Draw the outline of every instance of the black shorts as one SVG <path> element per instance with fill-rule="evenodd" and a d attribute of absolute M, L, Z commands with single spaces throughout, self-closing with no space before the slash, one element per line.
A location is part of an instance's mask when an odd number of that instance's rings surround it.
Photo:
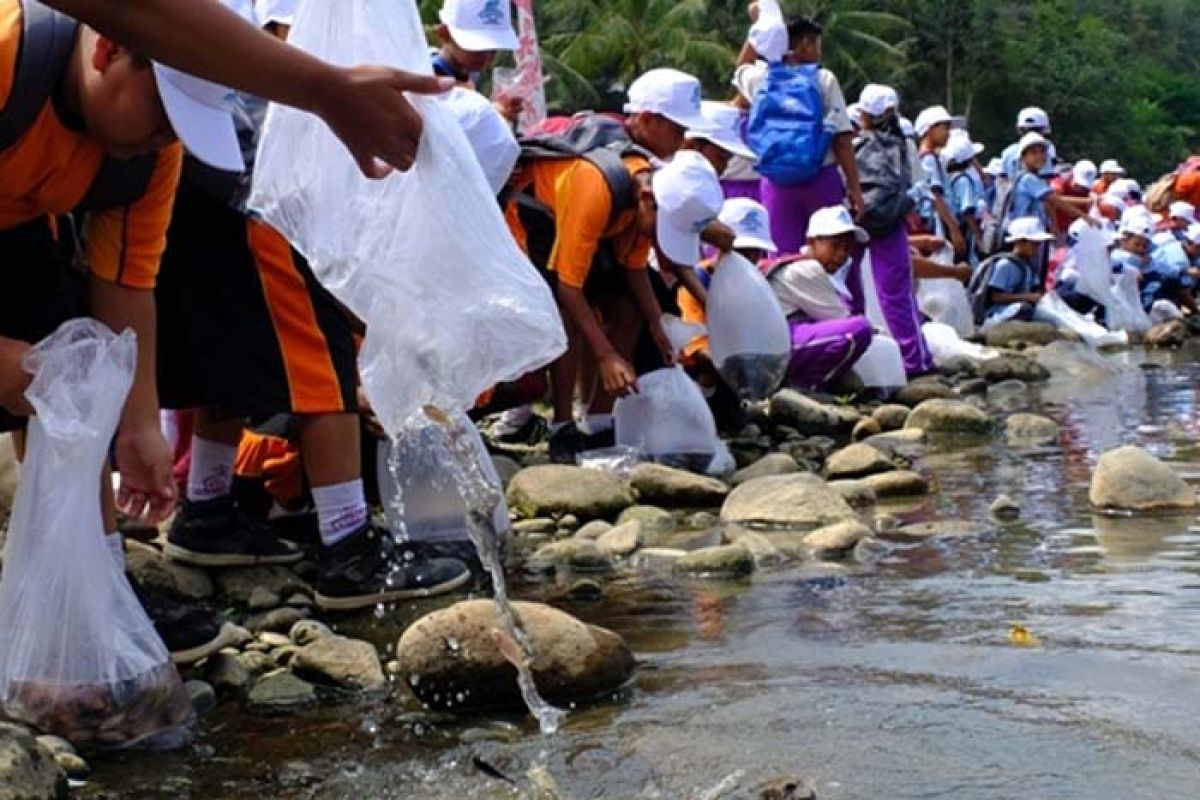
<path fill-rule="evenodd" d="M 67 320 L 86 315 L 86 275 L 72 267 L 75 240 L 69 220 L 63 218 L 53 221 L 47 216 L 14 228 L 0 231 L 0 262 L 7 264 L 5 292 L 0 293 L 0 336 L 33 344 L 48 336 Z M 0 409 L 0 433 L 24 428 L 25 420 Z"/>
<path fill-rule="evenodd" d="M 357 411 L 356 346 L 351 318 L 317 280 L 303 258 L 275 230 L 249 219 L 219 200 L 185 183 L 180 185 L 158 284 L 158 380 L 162 406 L 169 409 L 208 408 L 218 416 L 263 419 L 279 413 L 310 415 Z"/>

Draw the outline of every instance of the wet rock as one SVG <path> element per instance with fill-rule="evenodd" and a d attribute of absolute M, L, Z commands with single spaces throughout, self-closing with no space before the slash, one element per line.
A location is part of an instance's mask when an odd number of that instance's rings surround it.
<path fill-rule="evenodd" d="M 938 365 L 938 373 L 956 382 L 964 378 L 977 378 L 980 372 L 979 362 L 967 356 L 954 356 Z"/>
<path fill-rule="evenodd" d="M 311 592 L 310 587 L 292 570 L 279 566 L 263 566 L 222 570 L 214 574 L 218 590 L 230 604 L 247 606 L 256 589 L 260 589 L 272 592 L 278 597 L 286 596 L 298 591 Z"/>
<path fill-rule="evenodd" d="M 976 536 L 983 532 L 980 527 L 964 520 L 944 520 L 931 522 L 910 524 L 884 530 L 880 529 L 878 534 L 879 538 L 899 542 L 918 542 L 935 538 L 958 538 Z"/>
<path fill-rule="evenodd" d="M 263 645 L 270 649 L 286 646 L 292 643 L 290 636 L 274 632 L 264 632 L 257 635 L 256 640 Z"/>
<path fill-rule="evenodd" d="M 875 492 L 865 480 L 836 480 L 828 482 L 829 487 L 837 491 L 846 502 L 853 508 L 871 507 L 877 500 Z"/>
<path fill-rule="evenodd" d="M 688 529 L 695 530 L 707 530 L 712 528 L 718 524 L 719 520 L 715 514 L 707 511 L 700 511 L 689 515 L 683 520 L 683 526 Z"/>
<path fill-rule="evenodd" d="M 726 537 L 730 544 L 740 545 L 750 552 L 756 567 L 763 567 L 779 564 L 786 560 L 785 554 L 763 533 L 733 527 L 726 530 Z"/>
<path fill-rule="evenodd" d="M 871 417 L 860 420 L 854 427 L 852 433 L 852 438 L 856 441 L 860 441 L 869 437 L 883 432 L 883 428 L 879 421 Z"/>
<path fill-rule="evenodd" d="M 219 652 L 208 660 L 206 672 L 206 678 L 219 695 L 224 694 L 241 694 L 249 684 L 252 676 L 237 656 Z"/>
<path fill-rule="evenodd" d="M 289 666 L 294 659 L 295 655 L 299 652 L 300 648 L 294 645 L 289 644 L 272 650 L 269 654 L 275 665 L 280 667 Z"/>
<path fill-rule="evenodd" d="M 651 531 L 658 531 L 669 530 L 675 527 L 674 516 L 668 511 L 652 506 L 643 506 L 639 505 L 625 509 L 618 517 L 617 524 L 622 524 L 633 521 L 641 522 L 644 530 Z"/>
<path fill-rule="evenodd" d="M 987 346 L 1001 348 L 1012 348 L 1019 343 L 1039 345 L 1046 345 L 1065 338 L 1053 325 L 1047 323 L 1013 321 L 1000 324 L 989 330 L 985 337 Z"/>
<path fill-rule="evenodd" d="M 879 407 L 872 412 L 872 418 L 878 421 L 884 431 L 893 431 L 902 429 L 911 411 L 908 406 L 897 404 L 888 404 Z"/>
<path fill-rule="evenodd" d="M 613 557 L 625 557 L 630 555 L 643 544 L 641 523 L 635 520 L 618 526 L 605 533 L 595 540 L 597 545 L 602 552 Z"/>
<path fill-rule="evenodd" d="M 768 453 L 770 448 L 759 444 L 757 440 L 750 440 L 735 438 L 727 441 L 727 445 L 733 457 L 738 468 L 744 468 L 753 464 L 761 459 Z"/>
<path fill-rule="evenodd" d="M 816 790 L 804 780 L 791 778 L 772 781 L 756 790 L 758 794 L 758 800 L 817 800 Z"/>
<path fill-rule="evenodd" d="M 755 561 L 749 549 L 739 544 L 703 548 L 690 552 L 676 562 L 676 570 L 691 575 L 703 577 L 737 577 L 750 574 L 754 569 Z"/>
<path fill-rule="evenodd" d="M 932 399 L 949 399 L 954 397 L 955 393 L 951 385 L 941 378 L 931 377 L 916 379 L 900 389 L 893 398 L 898 403 L 910 407 L 914 407 Z"/>
<path fill-rule="evenodd" d="M 244 627 L 231 624 L 227 624 L 223 629 L 229 647 L 240 649 L 254 641 L 254 634 Z"/>
<path fill-rule="evenodd" d="M 1100 459 L 1092 478 L 1089 498 L 1093 506 L 1100 509 L 1147 512 L 1188 509 L 1198 506 L 1196 492 L 1165 464 L 1141 448 L 1134 446 L 1126 446 L 1105 453 Z"/>
<path fill-rule="evenodd" d="M 314 642 L 321 638 L 335 635 L 328 626 L 315 620 L 302 620 L 293 625 L 289 632 L 289 638 L 292 643 L 301 646 L 305 646 Z"/>
<path fill-rule="evenodd" d="M 841 425 L 841 416 L 836 410 L 815 401 L 794 390 L 785 389 L 772 397 L 770 403 L 770 417 L 772 425 L 786 425 L 806 435 L 818 435 L 835 433 Z"/>
<path fill-rule="evenodd" d="M 549 535 L 554 534 L 557 530 L 558 526 L 555 520 L 547 517 L 539 517 L 534 519 L 520 520 L 512 523 L 512 529 L 513 533 L 520 536 L 539 535 Z"/>
<path fill-rule="evenodd" d="M 754 479 L 769 476 L 793 474 L 800 470 L 798 463 L 792 455 L 784 453 L 773 453 L 765 456 L 751 465 L 736 472 L 731 480 L 735 487 Z"/>
<path fill-rule="evenodd" d="M 282 603 L 282 599 L 280 595 L 264 587 L 255 587 L 252 591 L 246 603 L 248 609 L 252 611 L 263 611 L 278 608 Z"/>
<path fill-rule="evenodd" d="M 641 548 L 635 555 L 634 562 L 638 567 L 672 566 L 679 560 L 688 554 L 688 551 L 679 548 L 657 547 Z"/>
<path fill-rule="evenodd" d="M 140 585 L 162 591 L 185 600 L 205 600 L 213 596 L 215 589 L 212 579 L 204 571 L 167 560 L 158 548 L 133 540 L 126 539 L 125 545 L 126 569 Z"/>
<path fill-rule="evenodd" d="M 675 508 L 715 506 L 723 502 L 729 490 L 723 482 L 716 479 L 657 464 L 640 464 L 632 471 L 631 482 L 641 502 Z"/>
<path fill-rule="evenodd" d="M 980 365 L 980 376 L 990 383 L 997 383 L 1007 380 L 1016 379 L 1030 383 L 1037 382 L 1043 382 L 1049 379 L 1050 375 L 1049 371 L 1034 360 L 1020 356 L 1003 356 L 986 360 Z"/>
<path fill-rule="evenodd" d="M 559 531 L 575 531 L 580 525 L 580 521 L 574 514 L 567 514 L 560 517 L 557 521 Z"/>
<path fill-rule="evenodd" d="M 296 608 L 309 609 L 314 607 L 315 603 L 312 597 L 304 593 L 299 592 L 293 594 L 286 598 L 284 602 L 288 606 Z"/>
<path fill-rule="evenodd" d="M 464 601 L 424 616 L 407 629 L 397 645 L 397 659 L 413 693 L 423 702 L 438 709 L 465 710 L 492 707 L 517 707 L 521 702 L 514 667 L 501 655 L 491 632 L 502 627 L 494 602 L 487 600 Z M 532 641 L 533 657 L 531 665 L 536 685 L 547 701 L 561 703 L 611 692 L 628 681 L 635 667 L 633 655 L 619 636 L 607 630 L 584 623 L 556 609 L 538 603 L 514 602 L 512 607 Z"/>
<path fill-rule="evenodd" d="M 845 405 L 832 405 L 828 406 L 839 419 L 839 429 L 843 431 L 852 431 L 855 426 L 863 419 L 863 415 L 856 409 L 851 406 Z"/>
<path fill-rule="evenodd" d="M 912 428 L 888 432 L 867 438 L 863 443 L 872 446 L 893 457 L 898 454 L 911 453 L 919 453 L 926 440 L 924 430 Z"/>
<path fill-rule="evenodd" d="M 1020 507 L 1017 502 L 1007 495 L 1002 495 L 993 502 L 989 508 L 989 513 L 996 518 L 1003 520 L 1010 520 L 1017 519 L 1020 515 Z"/>
<path fill-rule="evenodd" d="M 963 401 L 938 399 L 925 401 L 915 408 L 906 422 L 906 429 L 921 429 L 927 434 L 949 434 L 982 436 L 992 434 L 994 422 L 985 412 L 974 406 Z"/>
<path fill-rule="evenodd" d="M 614 527 L 612 524 L 602 520 L 595 520 L 586 524 L 575 532 L 574 537 L 580 539 L 596 540 L 609 531 Z"/>
<path fill-rule="evenodd" d="M 291 714 L 310 708 L 316 704 L 317 699 L 315 687 L 285 669 L 279 669 L 265 675 L 254 683 L 247 696 L 246 703 L 249 710 L 259 713 L 275 715 Z"/>
<path fill-rule="evenodd" d="M 0 800 L 65 800 L 69 797 L 67 777 L 51 752 L 40 746 L 28 730 L 18 725 L 0 722 Z"/>
<path fill-rule="evenodd" d="M 604 593 L 602 585 L 597 581 L 589 579 L 581 579 L 572 582 L 567 592 L 567 596 L 572 600 L 579 602 L 597 602 L 603 599 Z"/>
<path fill-rule="evenodd" d="M 1182 320 L 1171 320 L 1154 326 L 1145 334 L 1144 343 L 1146 347 L 1157 349 L 1172 349 L 1182 347 L 1190 335 L 1186 323 Z"/>
<path fill-rule="evenodd" d="M 864 443 L 857 443 L 848 446 L 832 454 L 827 461 L 824 468 L 824 474 L 827 479 L 855 479 L 893 470 L 895 466 L 889 458 L 876 448 Z"/>
<path fill-rule="evenodd" d="M 185 683 L 185 688 L 191 700 L 193 708 L 198 716 L 204 716 L 216 708 L 217 704 L 217 697 L 213 686 L 204 681 L 196 680 L 190 680 Z"/>
<path fill-rule="evenodd" d="M 257 676 L 267 672 L 275 667 L 275 662 L 266 652 L 252 651 L 247 651 L 236 656 L 236 659 L 251 676 Z"/>
<path fill-rule="evenodd" d="M 546 572 L 561 568 L 567 568 L 582 572 L 610 572 L 613 566 L 611 558 L 595 541 L 571 538 L 541 546 L 527 561 L 525 567 L 536 572 Z"/>
<path fill-rule="evenodd" d="M 308 616 L 308 611 L 292 607 L 283 607 L 274 609 L 268 612 L 251 617 L 246 620 L 246 627 L 255 633 L 267 632 L 286 633 L 291 630 L 294 625 Z"/>
<path fill-rule="evenodd" d="M 857 521 L 847 521 L 819 529 L 805 536 L 803 544 L 818 558 L 840 557 L 848 554 L 862 540 L 870 536 L 872 532 L 868 527 Z"/>
<path fill-rule="evenodd" d="M 501 455 L 493 455 L 492 458 L 493 463 L 500 478 L 502 487 L 506 489 L 515 475 L 520 472 L 521 466 L 514 459 Z"/>
<path fill-rule="evenodd" d="M 756 479 L 741 485 L 732 492 L 722 508 L 721 517 L 725 523 L 794 527 L 809 527 L 830 524 L 854 518 L 854 512 L 838 492 L 817 476 L 805 472 L 793 475 L 773 476 Z"/>
<path fill-rule="evenodd" d="M 1025 444 L 1057 442 L 1060 435 L 1060 428 L 1055 421 L 1043 416 L 1025 413 L 1009 416 L 1005 421 L 1005 438 L 1011 444 Z"/>
<path fill-rule="evenodd" d="M 386 681 L 378 654 L 371 643 L 339 636 L 325 636 L 299 649 L 290 662 L 291 671 L 297 676 L 316 684 L 357 691 L 373 691 L 384 688 Z"/>
<path fill-rule="evenodd" d="M 879 500 L 906 497 L 921 496 L 929 493 L 929 484 L 920 474 L 909 470 L 898 470 L 892 472 L 874 475 L 862 480 Z"/>
<path fill-rule="evenodd" d="M 64 753 L 54 755 L 55 762 L 65 773 L 69 781 L 81 782 L 87 780 L 91 774 L 91 767 L 80 755 L 73 753 Z M 0 790 L 0 797 L 4 796 L 2 790 Z"/>
<path fill-rule="evenodd" d="M 988 392 L 989 385 L 988 381 L 982 378 L 975 378 L 962 381 L 954 386 L 954 394 L 958 397 L 963 398 L 984 395 Z"/>
<path fill-rule="evenodd" d="M 583 520 L 613 517 L 634 503 L 631 487 L 627 482 L 601 471 L 570 466 L 544 465 L 524 469 L 514 477 L 507 490 L 507 503 L 527 518 L 571 513 Z"/>

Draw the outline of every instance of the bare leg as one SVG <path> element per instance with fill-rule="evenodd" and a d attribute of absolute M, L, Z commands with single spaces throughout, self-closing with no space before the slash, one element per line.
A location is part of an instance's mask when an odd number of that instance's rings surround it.
<path fill-rule="evenodd" d="M 361 475 L 361 431 L 357 415 L 347 413 L 301 416 L 300 421 L 301 452 L 306 476 L 313 487 L 331 486 L 357 480 Z"/>
<path fill-rule="evenodd" d="M 631 296 L 617 296 L 607 301 L 603 309 L 608 337 L 621 357 L 632 363 L 635 351 L 645 320 Z M 606 414 L 611 413 L 616 399 L 598 385 L 589 407 L 589 413 Z"/>

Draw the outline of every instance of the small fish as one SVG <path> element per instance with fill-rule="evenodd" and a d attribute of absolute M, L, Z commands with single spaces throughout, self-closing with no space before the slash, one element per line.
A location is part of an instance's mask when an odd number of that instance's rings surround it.
<path fill-rule="evenodd" d="M 493 640 L 502 656 L 518 670 L 522 669 L 526 664 L 526 658 L 520 645 L 510 634 L 498 628 L 493 628 L 491 632 Z"/>
<path fill-rule="evenodd" d="M 481 758 L 477 756 L 472 759 L 473 766 L 481 772 L 494 779 L 502 781 L 514 786 L 518 786 L 517 782 L 494 766 L 485 761 Z"/>
<path fill-rule="evenodd" d="M 422 410 L 427 417 L 436 423 L 449 428 L 453 426 L 453 422 L 449 416 L 443 411 L 435 406 L 431 405 L 425 405 Z"/>
<path fill-rule="evenodd" d="M 1010 643 L 1015 646 L 1027 648 L 1040 646 L 1041 642 L 1039 638 L 1022 625 L 1018 624 L 1014 624 L 1010 629 L 1009 634 Z"/>

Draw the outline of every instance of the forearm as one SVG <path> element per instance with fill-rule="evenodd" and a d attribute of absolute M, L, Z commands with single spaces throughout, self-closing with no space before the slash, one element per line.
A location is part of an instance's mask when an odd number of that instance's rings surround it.
<path fill-rule="evenodd" d="M 1058 211 L 1077 219 L 1089 219 L 1088 207 L 1077 207 L 1062 196 L 1057 194 L 1049 194 L 1044 201 L 1047 210 L 1051 212 Z"/>
<path fill-rule="evenodd" d="M 560 305 L 582 334 L 593 354 L 598 360 L 614 353 L 615 349 L 605 334 L 594 312 L 584 296 L 582 290 L 561 284 L 557 286 L 556 295 Z"/>
<path fill-rule="evenodd" d="M 707 307 L 707 289 L 693 270 L 681 270 L 677 275 L 681 284 L 697 301 L 703 307 Z"/>
<path fill-rule="evenodd" d="M 993 292 L 990 299 L 994 305 L 1006 305 L 1016 303 L 1024 303 L 1026 302 L 1034 304 L 1038 302 L 1041 298 L 1040 293 L 1017 293 Z"/>
<path fill-rule="evenodd" d="M 316 113 L 335 89 L 341 74 L 339 70 L 262 32 L 214 0 L 46 0 L 49 4 L 83 21 L 140 54 L 227 86 Z"/>
<path fill-rule="evenodd" d="M 756 51 L 748 40 L 743 46 L 739 53 L 736 64 L 738 66 L 755 63 L 759 57 Z"/>
<path fill-rule="evenodd" d="M 137 361 L 134 382 L 124 408 L 122 425 L 158 424 L 159 405 L 156 382 L 156 312 L 154 292 L 122 287 L 92 276 L 90 280 L 90 298 L 92 315 L 118 333 L 130 328 L 137 335 Z"/>
<path fill-rule="evenodd" d="M 861 185 L 853 145 L 853 133 L 841 133 L 834 136 L 833 147 L 835 160 L 843 174 L 848 193 L 861 193 Z"/>

